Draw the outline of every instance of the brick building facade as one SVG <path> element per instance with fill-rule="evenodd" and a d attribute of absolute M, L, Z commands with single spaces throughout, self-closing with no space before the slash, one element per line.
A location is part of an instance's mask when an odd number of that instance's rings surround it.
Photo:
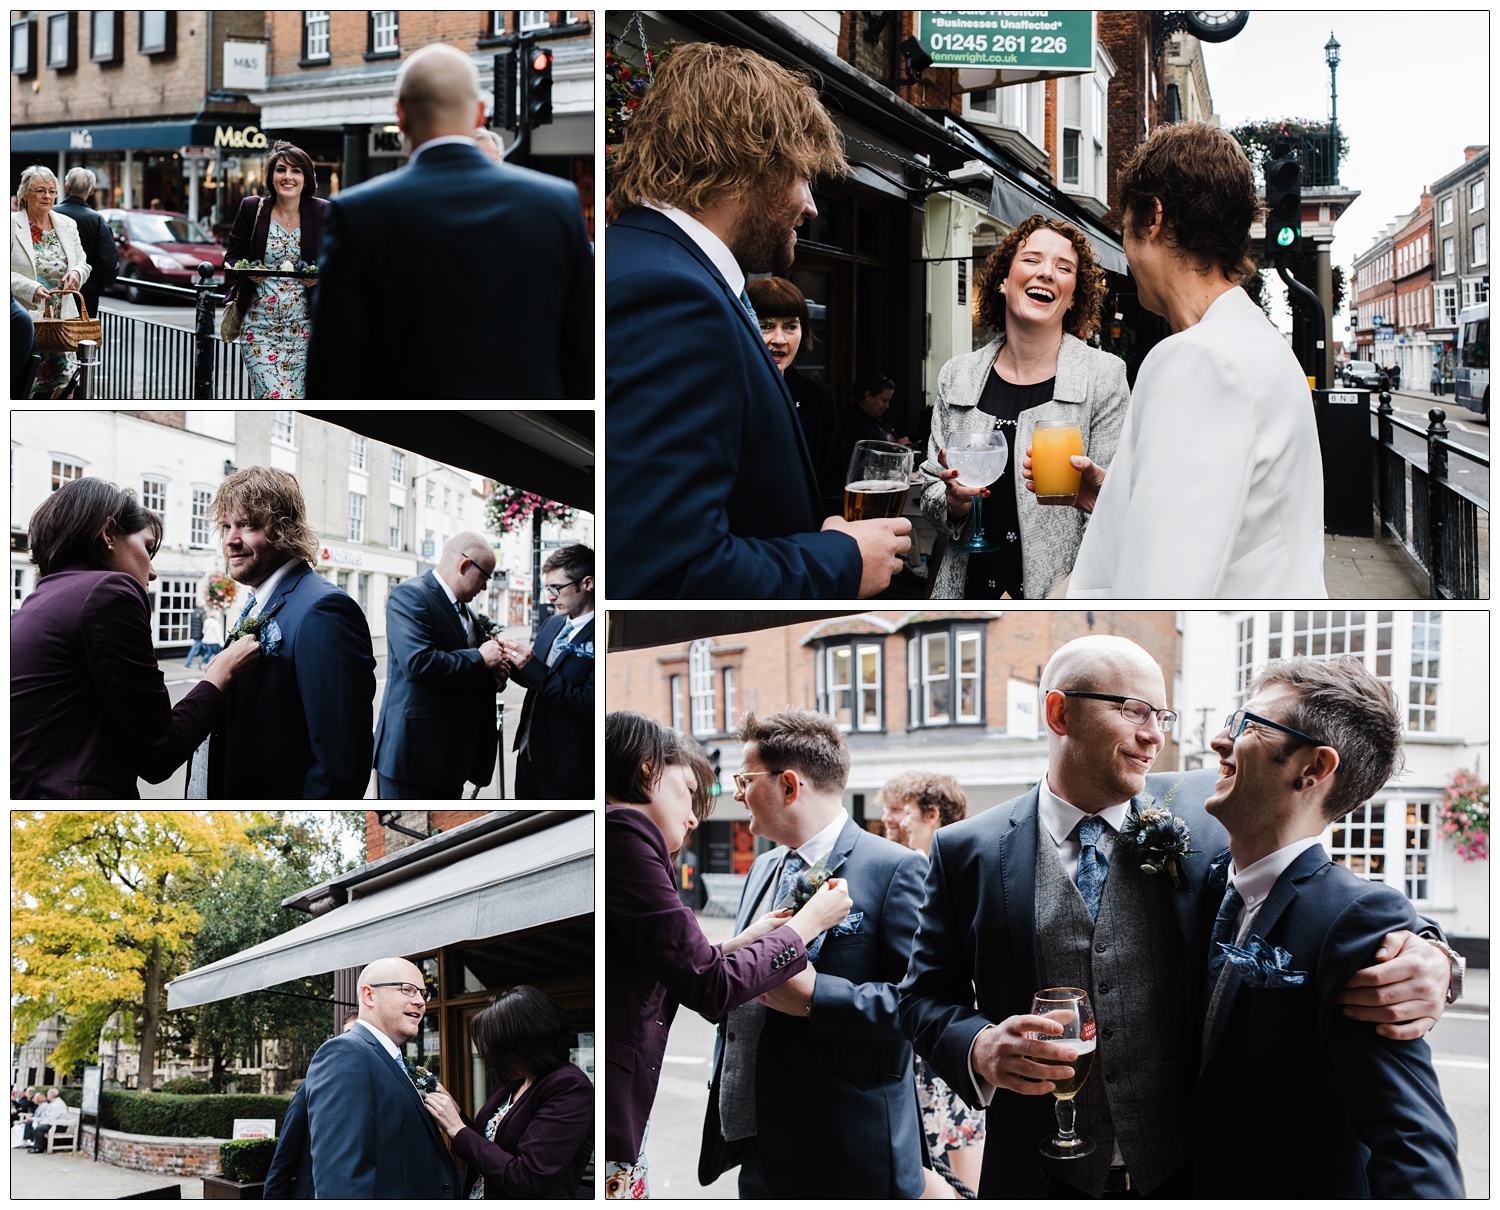
<path fill-rule="evenodd" d="M 1176 615 L 1168 611 L 1010 611 L 871 612 L 765 630 L 719 635 L 687 643 L 611 654 L 606 665 L 608 709 L 630 709 L 691 733 L 718 754 L 723 790 L 714 817 L 694 834 L 692 864 L 701 871 L 743 873 L 755 854 L 744 808 L 734 801 L 730 774 L 739 767 L 741 746 L 731 735 L 748 710 L 764 715 L 791 706 L 831 713 L 848 735 L 853 762 L 844 805 L 867 826 L 879 819 L 870 802 L 885 780 L 905 770 L 930 769 L 952 773 L 964 785 L 972 814 L 1029 789 L 1045 772 L 1047 744 L 1038 713 L 1037 683 L 1052 650 L 1084 634 L 1117 634 L 1139 643 L 1160 662 L 1171 697 L 1181 657 L 1181 637 Z M 1157 768 L 1176 768 L 1180 756 L 1174 737 L 1169 735 Z"/>
<path fill-rule="evenodd" d="M 489 813 L 484 811 L 441 810 L 425 811 L 406 810 L 392 813 L 392 821 L 412 831 L 431 835 L 441 831 L 446 832 L 461 824 Z M 416 845 L 421 841 L 380 823 L 381 811 L 366 811 L 366 862 L 374 862 L 388 855 Z"/>
<path fill-rule="evenodd" d="M 1426 387 L 1433 363 L 1433 349 L 1427 333 L 1433 322 L 1432 273 L 1432 195 L 1424 189 L 1419 205 L 1407 222 L 1398 228 L 1392 238 L 1393 273 L 1395 290 L 1396 358 L 1394 364 L 1400 366 L 1400 383 L 1407 389 Z"/>

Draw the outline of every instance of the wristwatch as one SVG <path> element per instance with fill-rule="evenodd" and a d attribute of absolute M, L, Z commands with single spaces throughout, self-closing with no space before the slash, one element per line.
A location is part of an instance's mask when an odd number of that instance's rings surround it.
<path fill-rule="evenodd" d="M 1466 964 L 1466 959 L 1448 945 L 1432 936 L 1424 933 L 1423 938 L 1444 953 L 1448 957 L 1450 964 L 1450 981 L 1445 1003 L 1450 1005 L 1460 999 L 1463 993 Z"/>

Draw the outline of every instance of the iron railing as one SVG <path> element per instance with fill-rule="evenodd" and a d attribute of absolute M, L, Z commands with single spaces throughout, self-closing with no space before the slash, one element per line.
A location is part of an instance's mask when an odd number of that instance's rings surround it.
<path fill-rule="evenodd" d="M 1296 157 L 1302 169 L 1302 187 L 1336 186 L 1340 184 L 1338 146 L 1341 137 L 1336 129 L 1317 131 L 1304 131 L 1297 140 Z"/>
<path fill-rule="evenodd" d="M 1381 392 L 1377 409 L 1378 431 L 1372 450 L 1378 512 L 1385 532 L 1399 539 L 1428 575 L 1431 599 L 1479 599 L 1481 587 L 1481 543 L 1488 528 L 1488 505 L 1479 496 L 1449 479 L 1449 454 L 1455 454 L 1489 470 L 1488 456 L 1450 441 L 1444 409 L 1430 409 L 1426 428 L 1396 418 L 1388 390 Z M 1423 438 L 1426 443 L 1426 466 L 1422 466 L 1396 449 L 1394 435 L 1396 428 Z"/>

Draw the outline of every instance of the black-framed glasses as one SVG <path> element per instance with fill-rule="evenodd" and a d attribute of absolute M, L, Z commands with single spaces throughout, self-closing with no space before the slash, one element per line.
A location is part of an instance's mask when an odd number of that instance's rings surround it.
<path fill-rule="evenodd" d="M 1315 746 L 1331 746 L 1324 741 L 1273 720 L 1268 719 L 1241 708 L 1233 712 L 1226 718 L 1225 725 L 1230 739 L 1236 739 L 1243 733 L 1246 723 L 1251 722 L 1287 733 Z"/>
<path fill-rule="evenodd" d="M 1125 696 L 1083 691 L 1057 690 L 1065 696 L 1105 701 L 1117 703 L 1122 717 L 1135 725 L 1143 725 L 1154 715 L 1163 734 L 1169 733 L 1179 716 L 1172 710 L 1155 707 L 1142 699 Z"/>
<path fill-rule="evenodd" d="M 760 771 L 745 773 L 736 773 L 732 775 L 733 780 L 738 792 L 743 794 L 748 792 L 750 779 L 761 776 L 780 776 L 783 771 Z"/>
<path fill-rule="evenodd" d="M 398 989 L 402 996 L 408 999 L 420 997 L 424 1002 L 430 1001 L 432 994 L 428 989 L 407 983 L 384 982 L 365 985 L 373 988 L 378 987 L 394 987 Z"/>
<path fill-rule="evenodd" d="M 564 588 L 575 586 L 581 583 L 581 580 L 571 580 L 558 584 L 543 584 L 546 593 L 549 597 L 556 598 Z"/>
<path fill-rule="evenodd" d="M 465 560 L 477 571 L 481 578 L 482 584 L 487 586 L 496 573 L 494 572 L 484 572 L 474 560 L 465 556 Z"/>

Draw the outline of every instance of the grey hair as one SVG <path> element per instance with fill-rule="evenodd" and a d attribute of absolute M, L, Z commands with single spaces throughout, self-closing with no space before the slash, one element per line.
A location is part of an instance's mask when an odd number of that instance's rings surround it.
<path fill-rule="evenodd" d="M 477 142 L 487 142 L 496 148 L 500 162 L 504 160 L 505 148 L 504 143 L 500 136 L 488 128 L 480 127 L 475 130 L 474 137 Z"/>
<path fill-rule="evenodd" d="M 18 204 L 24 208 L 26 195 L 30 192 L 33 181 L 39 178 L 50 180 L 56 188 L 58 180 L 52 170 L 43 165 L 30 165 L 22 172 L 16 198 Z"/>
<path fill-rule="evenodd" d="M 90 169 L 81 166 L 72 168 L 67 174 L 65 180 L 66 191 L 71 196 L 87 197 L 95 191 L 98 179 L 97 174 Z"/>

